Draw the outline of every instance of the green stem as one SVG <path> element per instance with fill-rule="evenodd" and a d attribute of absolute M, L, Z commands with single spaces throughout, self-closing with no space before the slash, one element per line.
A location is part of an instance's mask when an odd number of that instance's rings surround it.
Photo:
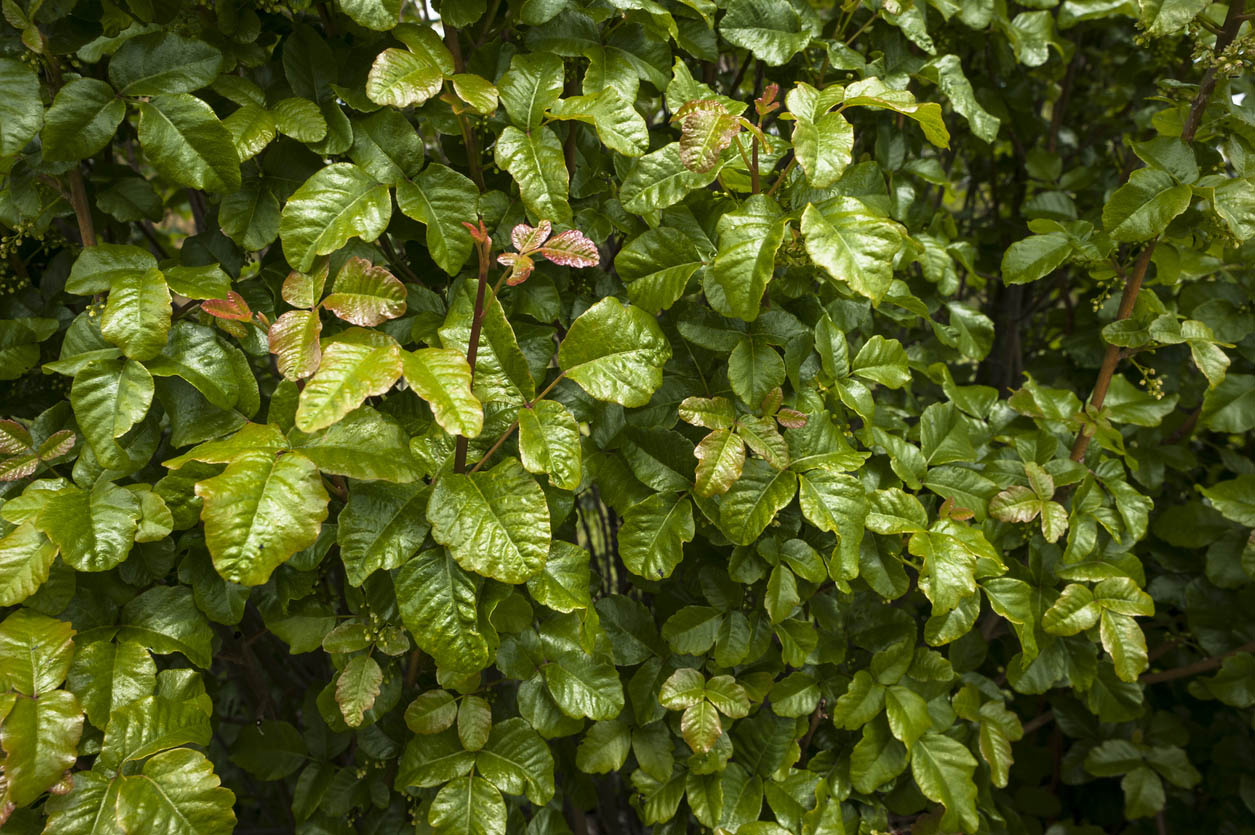
<path fill-rule="evenodd" d="M 494 443 L 475 465 L 470 469 L 469 473 L 473 474 L 480 470 L 483 466 L 514 432 L 518 428 L 519 424 L 516 419 L 510 426 Z"/>
<path fill-rule="evenodd" d="M 529 409 L 537 402 L 544 399 L 556 386 L 565 376 L 565 371 L 562 371 L 544 390 L 531 401 L 528 404 Z"/>
<path fill-rule="evenodd" d="M 517 419 L 501 435 L 469 471 L 472 474 L 480 470 L 485 463 L 494 455 L 519 426 Z M 558 376 L 538 395 L 532 400 L 524 406 L 529 409 L 548 395 L 565 376 L 565 372 L 560 372 Z"/>
<path fill-rule="evenodd" d="M 738 151 L 748 171 L 752 172 L 755 170 L 755 166 L 751 164 L 751 162 L 742 144 L 740 134 L 735 139 L 735 143 Z"/>
<path fill-rule="evenodd" d="M 785 168 L 772 186 L 766 193 L 767 196 L 772 196 L 783 183 L 791 172 L 797 161 L 796 156 L 790 158 Z"/>

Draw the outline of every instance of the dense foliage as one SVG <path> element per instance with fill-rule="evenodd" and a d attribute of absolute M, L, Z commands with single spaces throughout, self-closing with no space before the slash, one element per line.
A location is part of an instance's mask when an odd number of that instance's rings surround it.
<path fill-rule="evenodd" d="M 1255 335 L 1255 41 L 1243 0 L 847 0 L 448 0 L 426 9 L 401 0 L 4 0 L 0 42 L 0 405 L 0 819 L 9 833 L 433 832 L 466 835 L 714 832 L 736 834 L 1255 832 Z"/>

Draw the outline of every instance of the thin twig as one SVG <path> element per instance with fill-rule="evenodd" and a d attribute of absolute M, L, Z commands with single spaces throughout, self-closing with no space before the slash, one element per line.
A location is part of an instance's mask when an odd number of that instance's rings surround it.
<path fill-rule="evenodd" d="M 1182 131 L 1181 140 L 1187 144 L 1192 142 L 1201 123 L 1207 105 L 1217 82 L 1216 65 L 1207 68 L 1192 104 Z M 1244 21 L 1245 0 L 1231 0 L 1221 32 L 1217 35 L 1212 54 L 1220 56 L 1235 38 Z"/>
<path fill-rule="evenodd" d="M 1144 675 L 1139 679 L 1140 683 L 1148 685 L 1179 679 L 1210 671 L 1221 667 L 1226 659 L 1234 655 L 1245 652 L 1255 652 L 1255 640 L 1227 652 L 1185 665 L 1155 673 L 1151 673 Z"/>
<path fill-rule="evenodd" d="M 790 160 L 775 182 L 766 193 L 768 197 L 772 196 L 788 177 L 794 167 L 797 163 L 797 157 L 791 156 Z"/>
<path fill-rule="evenodd" d="M 458 113 L 457 117 L 463 138 L 471 177 L 481 192 L 486 191 L 481 162 L 478 140 L 466 117 L 463 113 Z M 444 39 L 453 59 L 456 73 L 465 73 L 466 69 L 459 38 L 459 31 L 451 26 L 446 26 Z"/>
<path fill-rule="evenodd" d="M 821 698 L 811 715 L 808 729 L 806 733 L 799 743 L 801 753 L 800 766 L 804 767 L 808 758 L 808 750 L 811 740 L 815 733 L 821 721 L 827 715 L 824 711 L 827 701 Z"/>
<path fill-rule="evenodd" d="M 1050 153 L 1054 153 L 1056 149 L 1058 136 L 1068 104 L 1078 63 L 1081 61 L 1081 51 L 1078 49 L 1069 63 L 1061 87 L 1060 95 L 1053 104 L 1047 149 Z"/>
<path fill-rule="evenodd" d="M 190 208 L 192 213 L 195 227 L 197 234 L 203 234 L 206 230 L 206 210 L 203 195 L 198 191 L 189 187 L 186 191 Z"/>
<path fill-rule="evenodd" d="M 497 452 L 504 443 L 515 431 L 519 425 L 517 419 L 502 434 L 469 471 L 472 474 L 480 470 L 485 463 Z M 531 401 L 525 404 L 525 408 L 531 409 L 536 403 L 544 399 L 565 376 L 565 372 L 561 372 L 544 390 Z"/>
<path fill-rule="evenodd" d="M 471 475 L 480 470 L 483 466 L 514 432 L 518 428 L 519 424 L 516 419 L 510 426 L 496 441 L 469 471 Z"/>
<path fill-rule="evenodd" d="M 1201 404 L 1194 409 L 1186 419 L 1165 441 L 1166 444 L 1176 444 L 1188 438 L 1193 432 L 1201 416 L 1202 408 Z"/>
<path fill-rule="evenodd" d="M 379 243 L 390 265 L 404 274 L 409 281 L 421 285 L 422 281 L 417 275 L 402 258 L 386 234 L 380 236 Z"/>
<path fill-rule="evenodd" d="M 404 682 L 406 692 L 410 690 L 415 686 L 420 668 L 421 652 L 419 649 L 415 649 L 409 654 Z"/>
<path fill-rule="evenodd" d="M 1055 717 L 1052 710 L 1048 710 L 1026 723 L 1022 726 L 1023 735 L 1028 735 L 1053 721 Z"/>

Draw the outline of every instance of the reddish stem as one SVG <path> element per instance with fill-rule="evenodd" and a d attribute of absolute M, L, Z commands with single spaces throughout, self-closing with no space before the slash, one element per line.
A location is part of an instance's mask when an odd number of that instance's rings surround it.
<path fill-rule="evenodd" d="M 472 387 L 474 381 L 479 343 L 485 309 L 485 301 L 488 279 L 488 273 L 491 256 L 491 239 L 476 240 L 476 248 L 479 258 L 479 266 L 475 306 L 467 350 L 467 359 L 470 369 Z M 459 435 L 456 441 L 454 471 L 460 473 L 465 472 L 468 441 L 467 437 Z"/>

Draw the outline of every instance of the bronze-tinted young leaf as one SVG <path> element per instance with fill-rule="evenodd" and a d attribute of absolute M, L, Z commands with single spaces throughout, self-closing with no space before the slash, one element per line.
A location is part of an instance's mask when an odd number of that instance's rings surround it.
<path fill-rule="evenodd" d="M 728 147 L 740 130 L 740 122 L 718 102 L 709 100 L 700 100 L 687 103 L 674 118 L 680 121 L 682 132 L 680 143 L 680 154 L 685 166 L 696 172 L 705 173 L 714 167 L 723 151 Z"/>
<path fill-rule="evenodd" d="M 745 459 L 745 443 L 740 435 L 727 429 L 717 429 L 705 437 L 694 450 L 694 454 L 698 459 L 696 474 L 695 491 L 701 496 L 711 496 L 726 493 L 740 476 Z"/>
<path fill-rule="evenodd" d="M 69 451 L 74 449 L 74 444 L 78 442 L 78 436 L 75 436 L 73 429 L 60 429 L 60 431 L 51 433 L 48 437 L 44 438 L 44 442 L 39 444 L 39 460 L 50 461 L 65 455 L 69 455 Z"/>
<path fill-rule="evenodd" d="M 577 268 L 584 268 L 596 266 L 600 263 L 600 258 L 596 245 L 578 230 L 568 230 L 550 238 L 538 247 L 538 252 L 552 262 L 559 265 Z"/>
<path fill-rule="evenodd" d="M 311 309 L 317 305 L 321 299 L 327 277 L 329 273 L 329 261 L 324 261 L 314 273 L 304 273 L 296 271 L 290 272 L 283 282 L 281 289 L 282 298 L 293 307 Z"/>
<path fill-rule="evenodd" d="M 778 469 L 783 469 L 789 465 L 788 447 L 776 427 L 775 421 L 767 417 L 742 416 L 737 422 L 736 429 L 738 435 L 742 438 L 752 451 Z"/>
<path fill-rule="evenodd" d="M 320 339 L 322 325 L 318 312 L 307 310 L 292 310 L 281 315 L 268 329 L 268 344 L 270 352 L 275 355 L 277 369 L 282 376 L 290 380 L 300 380 L 311 376 L 319 369 L 322 358 Z"/>
<path fill-rule="evenodd" d="M 25 478 L 34 473 L 39 464 L 39 455 L 33 449 L 26 452 L 0 458 L 0 481 L 15 481 Z"/>
<path fill-rule="evenodd" d="M 535 262 L 530 256 L 507 252 L 498 256 L 498 263 L 509 268 L 510 273 L 506 280 L 506 284 L 510 286 L 516 286 L 526 280 L 533 273 L 535 266 Z"/>
<path fill-rule="evenodd" d="M 322 300 L 322 305 L 342 319 L 356 325 L 373 326 L 402 315 L 406 308 L 406 293 L 404 285 L 384 267 L 373 265 L 363 258 L 351 257 L 345 262 L 336 276 L 331 294 Z"/>
<path fill-rule="evenodd" d="M 32 448 L 34 442 L 29 431 L 21 424 L 14 420 L 5 419 L 0 421 L 0 454 L 15 455 L 27 451 Z"/>
<path fill-rule="evenodd" d="M 680 403 L 678 410 L 680 418 L 690 424 L 711 429 L 730 429 L 737 417 L 731 401 L 723 397 L 707 398 L 690 396 Z"/>

